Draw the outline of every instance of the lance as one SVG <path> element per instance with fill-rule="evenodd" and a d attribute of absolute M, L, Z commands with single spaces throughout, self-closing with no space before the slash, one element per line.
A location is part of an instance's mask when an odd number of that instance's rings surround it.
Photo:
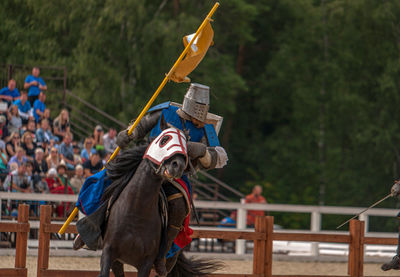
<path fill-rule="evenodd" d="M 338 229 L 340 228 L 349 222 L 353 219 L 357 218 L 358 217 L 363 213 L 372 208 L 376 206 L 390 197 L 393 196 L 391 192 L 390 194 L 389 194 L 383 198 L 373 204 L 359 213 L 343 223 L 337 227 L 335 228 Z"/>
<path fill-rule="evenodd" d="M 216 2 L 194 35 L 172 67 L 159 86 L 151 98 L 141 112 L 133 124 L 128 131 L 128 135 L 131 135 L 134 130 L 137 126 L 142 118 L 147 112 L 159 94 L 166 84 L 171 78 L 172 75 L 185 56 L 188 52 L 192 45 L 205 27 L 209 21 L 212 21 L 212 17 L 215 12 L 219 6 L 219 2 Z M 75 207 L 71 214 L 58 232 L 60 235 L 64 233 L 69 225 L 78 213 L 78 209 L 79 208 Z M 117 147 L 116 149 L 107 162 L 107 163 L 114 159 L 118 154 L 120 150 L 120 147 Z"/>

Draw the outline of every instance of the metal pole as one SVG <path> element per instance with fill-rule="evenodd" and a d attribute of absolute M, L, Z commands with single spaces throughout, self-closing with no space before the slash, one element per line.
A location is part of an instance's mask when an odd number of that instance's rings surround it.
<path fill-rule="evenodd" d="M 246 228 L 247 216 L 247 210 L 243 207 L 245 204 L 245 200 L 243 197 L 240 202 L 241 202 L 242 205 L 241 206 L 237 211 L 237 229 L 242 229 L 242 230 Z M 236 240 L 236 248 L 235 252 L 237 255 L 241 255 L 245 254 L 245 240 L 241 239 L 240 240 Z"/>
<path fill-rule="evenodd" d="M 311 231 L 316 233 L 320 231 L 321 227 L 321 214 L 317 211 L 313 211 L 311 215 Z M 314 256 L 318 256 L 319 254 L 319 243 L 317 242 L 312 242 L 311 253 Z"/>

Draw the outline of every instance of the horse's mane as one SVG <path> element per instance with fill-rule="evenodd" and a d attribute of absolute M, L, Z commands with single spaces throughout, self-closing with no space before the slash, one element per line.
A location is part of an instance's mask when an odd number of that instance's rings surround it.
<path fill-rule="evenodd" d="M 143 145 L 124 150 L 113 160 L 106 165 L 107 172 L 107 176 L 113 183 L 108 187 L 106 189 L 102 197 L 102 202 L 108 201 L 113 195 L 112 203 L 114 202 L 125 187 L 136 171 L 136 170 L 143 159 L 143 156 L 147 148 L 147 145 Z"/>

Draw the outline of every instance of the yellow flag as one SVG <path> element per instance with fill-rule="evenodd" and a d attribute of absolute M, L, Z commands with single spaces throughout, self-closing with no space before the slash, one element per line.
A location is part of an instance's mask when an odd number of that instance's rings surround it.
<path fill-rule="evenodd" d="M 202 31 L 198 36 L 191 46 L 191 47 L 185 57 L 179 65 L 175 70 L 170 79 L 177 83 L 184 82 L 190 82 L 190 80 L 187 76 L 195 69 L 204 57 L 209 47 L 212 45 L 214 33 L 210 23 L 209 20 L 206 25 Z M 183 41 L 185 48 L 193 38 L 194 34 L 184 36 Z"/>

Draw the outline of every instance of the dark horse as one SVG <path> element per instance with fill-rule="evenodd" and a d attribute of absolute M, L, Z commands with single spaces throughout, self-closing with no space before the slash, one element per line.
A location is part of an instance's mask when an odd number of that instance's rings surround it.
<path fill-rule="evenodd" d="M 161 222 L 159 195 L 163 183 L 172 178 L 180 178 L 188 164 L 188 158 L 186 154 L 186 139 L 180 138 L 182 152 L 176 151 L 159 164 L 152 157 L 142 160 L 143 154 L 147 155 L 154 142 L 159 146 L 171 142 L 170 136 L 163 137 L 163 132 L 147 147 L 140 146 L 124 151 L 112 162 L 107 165 L 108 176 L 114 181 L 105 192 L 103 200 L 111 199 L 113 203 L 109 212 L 102 243 L 103 248 L 101 260 L 101 267 L 100 276 L 108 276 L 111 268 L 115 276 L 124 276 L 123 263 L 129 264 L 136 267 L 139 277 L 148 277 L 154 264 L 159 275 L 164 276 L 169 272 L 168 276 L 197 276 L 207 274 L 219 267 L 216 263 L 199 260 L 192 260 L 186 259 L 181 252 L 166 261 L 166 268 L 163 257 L 170 246 L 167 242 L 170 234 L 166 234 Z M 181 225 L 187 213 L 187 208 L 184 200 L 176 203 L 182 211 L 180 215 L 176 215 L 177 218 L 169 218 L 170 222 Z M 176 133 L 184 134 L 173 127 L 167 130 L 174 129 Z"/>

